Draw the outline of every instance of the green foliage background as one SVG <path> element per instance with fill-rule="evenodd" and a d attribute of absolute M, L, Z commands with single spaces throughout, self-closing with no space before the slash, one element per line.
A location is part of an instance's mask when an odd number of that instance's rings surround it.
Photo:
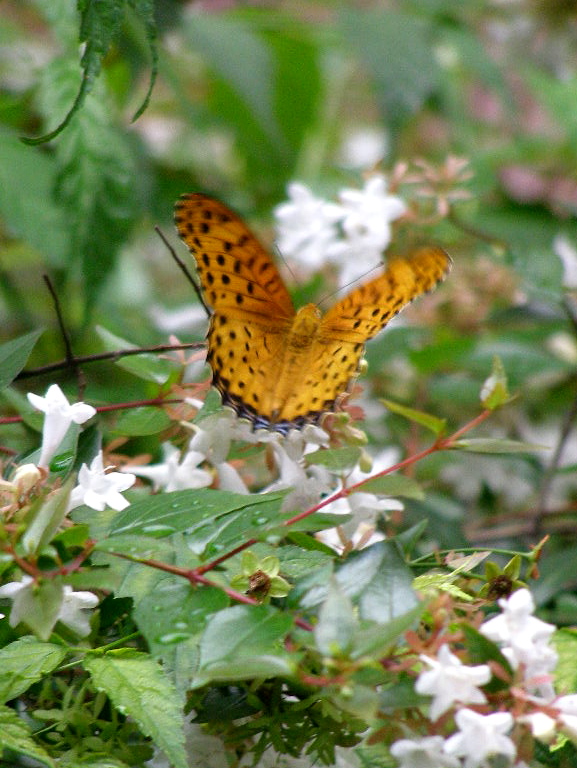
<path fill-rule="evenodd" d="M 497 354 L 516 397 L 473 435 L 543 444 L 543 450 L 508 453 L 489 441 L 483 452 L 437 453 L 416 466 L 414 479 L 428 488 L 423 496 L 405 488 L 388 491 L 407 497 L 403 519 L 390 524 L 401 541 L 352 558 L 353 573 L 341 572 L 340 585 L 357 607 L 369 582 L 377 603 L 360 607 L 362 620 L 399 618 L 399 625 L 352 631 L 345 600 L 325 626 L 349 626 L 349 635 L 332 639 L 350 655 L 379 657 L 415 618 L 407 559 L 474 545 L 508 552 L 492 559 L 500 566 L 550 533 L 532 589 L 546 619 L 565 626 L 577 622 L 575 515 L 576 330 L 575 284 L 564 285 L 564 270 L 553 244 L 562 236 L 577 249 L 577 11 L 572 3 L 532 0 L 509 4 L 467 0 L 415 0 L 357 3 L 187 3 L 168 0 L 27 0 L 0 4 L 0 315 L 2 415 L 23 415 L 24 422 L 2 422 L 2 445 L 23 457 L 37 447 L 40 423 L 24 399 L 26 391 L 41 393 L 55 380 L 74 397 L 78 379 L 70 368 L 11 382 L 20 371 L 62 360 L 65 350 L 43 274 L 53 281 L 75 356 L 168 342 L 149 313 L 152 306 L 181 307 L 196 301 L 153 229 L 157 224 L 178 249 L 171 222 L 173 203 L 182 192 L 201 191 L 219 196 L 270 236 L 271 210 L 295 178 L 328 197 L 344 186 L 360 186 L 359 172 L 342 161 L 342 143 L 351 132 L 366 127 L 384 131 L 388 146 L 384 169 L 416 158 L 441 167 L 449 154 L 468 159 L 473 175 L 466 185 L 468 198 L 451 206 L 450 215 L 421 224 L 415 238 L 440 240 L 454 258 L 455 269 L 432 309 L 379 337 L 367 350 L 371 393 L 446 419 L 450 433 L 480 413 L 479 392 Z M 297 659 L 281 643 L 294 628 L 290 610 L 319 608 L 334 558 L 306 536 L 331 522 L 309 519 L 279 551 L 280 498 L 258 497 L 269 515 L 266 525 L 238 500 L 217 501 L 223 520 L 192 554 L 188 545 L 204 522 L 190 511 L 190 495 L 181 499 L 171 496 L 170 535 L 148 537 L 145 524 L 166 522 L 158 498 L 135 493 L 133 505 L 123 514 L 80 512 L 52 547 L 74 553 L 89 533 L 98 542 L 91 572 L 72 573 L 45 583 L 33 606 L 51 605 L 62 583 L 106 593 L 95 630 L 99 652 L 85 658 L 80 684 L 65 672 L 85 650 L 3 628 L 0 675 L 4 703 L 25 695 L 38 718 L 30 730 L 11 705 L 0 706 L 0 743 L 16 766 L 24 754 L 46 765 L 139 766 L 151 757 L 150 738 L 177 767 L 187 765 L 181 728 L 183 703 L 199 707 L 192 691 L 206 688 L 221 712 L 234 680 L 231 709 L 246 720 L 234 733 L 222 726 L 222 740 L 295 755 L 304 750 L 330 764 L 336 744 L 349 748 L 363 731 L 381 678 L 359 682 L 357 699 L 330 690 L 321 706 L 294 674 L 310 647 Z M 84 367 L 84 400 L 95 405 L 130 403 L 132 408 L 103 420 L 104 444 L 122 437 L 125 455 L 158 455 L 172 420 L 163 411 L 133 408 L 166 392 L 178 376 L 174 364 L 141 356 L 133 365 L 96 362 Z M 193 592 L 184 579 L 125 559 L 152 559 L 191 569 L 221 552 L 263 534 L 262 555 L 274 550 L 295 587 L 283 613 L 270 606 L 233 606 L 217 586 Z M 393 445 L 413 455 L 431 443 L 427 432 L 382 406 L 364 425 L 374 451 Z M 283 685 L 311 706 L 274 710 Z M 84 433 L 75 464 L 92 454 L 100 435 Z M 385 765 L 386 755 L 365 751 L 365 765 Z M 424 543 L 411 526 L 429 520 Z M 371 558 L 380 558 L 379 578 L 371 582 Z M 0 567 L 8 581 L 15 562 L 8 557 Z M 37 551 L 40 563 L 53 564 L 54 552 Z M 262 678 L 273 679 L 259 690 L 246 682 Z M 241 570 L 236 559 L 219 581 Z M 268 716 L 250 721 L 248 714 L 265 709 Z M 575 680 L 574 663 L 562 675 Z"/>

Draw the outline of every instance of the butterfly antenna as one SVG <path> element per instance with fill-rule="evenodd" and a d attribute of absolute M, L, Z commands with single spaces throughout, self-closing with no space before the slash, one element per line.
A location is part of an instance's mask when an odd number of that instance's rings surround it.
<path fill-rule="evenodd" d="M 179 257 L 174 249 L 158 226 L 155 226 L 154 229 L 161 239 L 167 248 L 173 259 L 180 268 L 189 282 L 190 282 L 194 289 L 200 302 L 206 311 L 208 317 L 210 317 L 211 313 L 203 298 L 200 288 L 184 262 Z"/>
<path fill-rule="evenodd" d="M 294 284 L 299 286 L 299 281 L 287 260 L 276 246 L 274 248 L 276 259 L 282 261 L 282 262 L 291 276 Z"/>
<path fill-rule="evenodd" d="M 317 305 L 319 306 L 337 294 L 338 294 L 345 290 L 349 287 L 356 284 L 361 280 L 376 270 L 383 267 L 382 261 L 381 263 L 377 264 L 366 271 L 353 280 L 337 289 L 331 293 L 327 295 L 320 300 Z"/>

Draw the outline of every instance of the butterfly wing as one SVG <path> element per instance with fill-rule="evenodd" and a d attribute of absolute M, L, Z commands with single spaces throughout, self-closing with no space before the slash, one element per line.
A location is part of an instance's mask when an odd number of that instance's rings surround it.
<path fill-rule="evenodd" d="M 357 374 L 365 343 L 379 332 L 405 306 L 420 295 L 433 289 L 447 274 L 451 265 L 451 259 L 441 248 L 427 247 L 418 250 L 410 257 L 398 257 L 390 260 L 388 267 L 380 276 L 352 291 L 330 308 L 323 318 L 311 355 L 311 364 L 307 372 L 308 403 L 314 400 L 316 410 L 320 406 L 324 411 L 331 410 L 338 397 L 347 390 Z"/>
<path fill-rule="evenodd" d="M 430 291 L 445 278 L 453 262 L 443 249 L 436 247 L 424 247 L 417 250 L 410 257 L 396 257 L 391 259 L 385 271 L 376 278 L 353 290 L 329 309 L 323 318 L 320 335 L 328 340 L 340 341 L 363 345 L 368 340 L 372 338 L 397 314 L 408 304 L 419 296 Z"/>
<path fill-rule="evenodd" d="M 199 276 L 205 297 L 215 313 L 236 313 L 243 317 L 254 316 L 254 320 L 261 318 L 267 325 L 276 318 L 290 318 L 295 314 L 290 296 L 270 256 L 244 222 L 221 202 L 200 193 L 183 194 L 175 206 L 175 221 L 179 235 L 195 257 Z"/>
<path fill-rule="evenodd" d="M 175 221 L 179 234 L 195 257 L 199 277 L 205 298 L 213 310 L 208 335 L 208 360 L 213 373 L 213 383 L 220 391 L 224 402 L 233 406 L 239 414 L 256 420 L 266 406 L 267 393 L 279 378 L 285 339 L 295 314 L 290 296 L 270 256 L 242 220 L 219 201 L 202 194 L 193 193 L 181 196 L 175 207 Z"/>

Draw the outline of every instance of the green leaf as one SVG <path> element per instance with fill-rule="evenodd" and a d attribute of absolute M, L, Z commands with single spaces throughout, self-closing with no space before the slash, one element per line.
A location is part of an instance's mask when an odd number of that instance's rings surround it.
<path fill-rule="evenodd" d="M 189 537 L 188 545 L 196 554 L 214 555 L 229 546 L 263 534 L 268 530 L 275 529 L 286 516 L 280 515 L 280 506 L 286 492 L 277 492 L 250 496 L 209 489 L 199 489 L 171 492 L 145 499 L 134 503 L 116 516 L 110 528 L 110 535 L 142 534 L 161 538 L 177 532 L 187 533 Z"/>
<path fill-rule="evenodd" d="M 318 649 L 324 656 L 340 656 L 346 654 L 350 650 L 357 624 L 352 601 L 340 588 L 336 579 L 332 577 L 329 584 L 327 597 L 319 610 L 318 621 L 314 628 L 314 637 Z"/>
<path fill-rule="evenodd" d="M 491 375 L 487 378 L 482 387 L 480 397 L 483 407 L 488 409 L 493 410 L 507 403 L 510 399 L 508 388 L 507 378 L 504 367 L 499 356 L 494 356 Z"/>
<path fill-rule="evenodd" d="M 514 440 L 497 438 L 470 438 L 472 439 L 458 440 L 451 443 L 451 448 L 462 450 L 473 453 L 492 454 L 525 453 L 545 450 L 549 450 L 547 446 L 532 444 Z"/>
<path fill-rule="evenodd" d="M 165 656 L 170 647 L 195 637 L 201 633 L 209 616 L 228 607 L 229 599 L 222 589 L 210 587 L 201 587 L 194 589 L 183 578 L 163 575 L 154 582 L 154 589 L 143 595 L 136 596 L 134 618 L 146 638 L 152 653 L 156 655 Z"/>
<path fill-rule="evenodd" d="M 53 538 L 66 516 L 72 483 L 68 482 L 65 486 L 52 493 L 35 503 L 32 508 L 33 516 L 27 520 L 27 527 L 21 540 L 22 545 L 26 554 L 31 555 L 39 553 Z"/>
<path fill-rule="evenodd" d="M 43 331 L 42 328 L 29 333 L 7 342 L 0 346 L 0 390 L 8 386 L 22 369 L 26 363 L 31 352 Z M 1 152 L 1 142 L 0 140 L 0 154 Z"/>
<path fill-rule="evenodd" d="M 57 165 L 52 155 L 24 146 L 15 134 L 0 127 L 0 213 L 8 234 L 22 239 L 28 242 L 52 264 L 61 263 L 62 254 L 69 252 L 69 236 L 63 210 L 53 202 L 53 191 L 57 170 Z"/>
<path fill-rule="evenodd" d="M 396 475 L 386 475 L 369 479 L 358 488 L 358 492 L 365 493 L 373 493 L 379 495 L 395 497 L 400 496 L 421 500 L 425 497 L 421 488 L 416 481 L 411 478 L 404 475 L 394 474 Z"/>
<path fill-rule="evenodd" d="M 487 638 L 481 633 L 468 624 L 463 622 L 460 626 L 464 634 L 465 646 L 467 650 L 470 662 L 473 664 L 482 664 L 492 660 L 498 664 L 513 678 L 513 671 L 508 661 L 496 644 Z M 509 687 L 507 682 L 493 676 L 485 687 L 487 691 L 492 692 L 503 690 Z"/>
<path fill-rule="evenodd" d="M 240 680 L 263 677 L 284 676 L 294 674 L 296 659 L 283 650 L 282 642 L 293 626 L 293 617 L 268 606 L 255 606 L 241 605 L 221 611 L 210 620 L 201 639 L 199 666 L 193 682 L 193 688 L 199 687 L 211 681 Z"/>
<path fill-rule="evenodd" d="M 0 705 L 0 747 L 2 747 L 1 753 L 3 749 L 8 749 L 16 753 L 32 759 L 52 768 L 56 768 L 56 764 L 49 755 L 33 738 L 30 729 L 13 709 L 4 705 Z"/>
<path fill-rule="evenodd" d="M 66 649 L 61 646 L 40 642 L 30 636 L 25 636 L 14 642 L 10 643 L 0 650 L 0 703 L 4 703 L 17 697 L 26 691 L 29 687 L 58 666 L 66 655 Z"/>
<path fill-rule="evenodd" d="M 355 634 L 351 658 L 358 659 L 368 655 L 374 658 L 379 658 L 387 654 L 391 647 L 397 643 L 407 630 L 416 625 L 427 606 L 423 603 L 417 605 L 405 613 L 399 615 L 387 622 L 378 624 L 359 631 Z"/>
<path fill-rule="evenodd" d="M 569 627 L 565 627 L 558 630 L 553 634 L 552 641 L 559 658 L 554 672 L 555 690 L 560 694 L 572 694 L 577 688 L 577 669 L 575 663 L 577 656 L 577 630 Z"/>
<path fill-rule="evenodd" d="M 165 754 L 175 768 L 187 768 L 188 764 L 184 746 L 184 719 L 175 689 L 163 671 L 162 667 L 148 655 L 127 649 L 107 652 L 104 656 L 87 656 L 84 661 L 84 667 L 90 674 L 96 688 L 106 693 L 117 710 L 133 718 L 146 736 L 150 737 Z"/>
<path fill-rule="evenodd" d="M 114 428 L 114 433 L 129 436 L 141 436 L 157 434 L 167 428 L 171 423 L 170 417 L 160 408 L 150 406 L 130 409 L 119 418 Z"/>
<path fill-rule="evenodd" d="M 174 369 L 174 365 L 171 361 L 150 353 L 143 353 L 138 355 L 132 355 L 125 357 L 121 357 L 116 361 L 116 365 L 124 370 L 129 372 L 141 379 L 162 385 L 168 381 Z M 108 351 L 137 349 L 137 346 L 114 334 L 101 326 L 97 326 L 96 331 Z"/>
<path fill-rule="evenodd" d="M 439 80 L 439 74 L 432 46 L 431 28 L 425 19 L 415 15 L 387 10 L 361 10 L 343 6 L 338 19 L 344 38 L 373 77 L 375 82 L 377 99 L 389 124 L 396 128 L 400 127 L 409 117 L 417 112 L 436 87 Z"/>
<path fill-rule="evenodd" d="M 357 447 L 343 447 L 345 448 L 327 449 L 321 449 L 306 455 L 306 460 L 308 464 L 321 465 L 333 472 L 339 472 L 348 471 L 355 467 L 362 453 L 361 449 Z"/>
<path fill-rule="evenodd" d="M 138 203 L 134 190 L 135 162 L 133 147 L 112 119 L 113 111 L 101 80 L 92 93 L 87 96 L 82 109 L 68 125 L 66 140 L 55 143 L 55 155 L 58 166 L 56 182 L 56 197 L 65 211 L 70 241 L 67 255 L 76 268 L 69 264 L 65 274 L 71 278 L 78 273 L 82 274 L 85 303 L 81 306 L 88 313 L 115 264 L 118 253 L 132 226 Z M 55 57 L 42 72 L 42 81 L 39 86 L 40 107 L 47 120 L 67 109 L 78 87 L 78 67 L 72 57 Z M 112 0 L 104 0 L 103 6 Z"/>
<path fill-rule="evenodd" d="M 24 139 L 26 143 L 34 145 L 50 141 L 57 137 L 69 124 L 73 117 L 80 109 L 86 98 L 93 88 L 96 79 L 100 73 L 103 58 L 108 51 L 113 39 L 119 32 L 124 15 L 125 0 L 104 0 L 94 3 L 89 0 L 78 0 L 77 5 L 81 19 L 79 39 L 80 44 L 85 44 L 83 55 L 80 63 L 83 71 L 79 89 L 76 96 L 65 117 L 55 129 L 44 135 L 35 139 Z"/>
<path fill-rule="evenodd" d="M 386 399 L 379 400 L 391 411 L 423 426 L 433 432 L 437 437 L 442 435 L 445 431 L 446 427 L 446 420 L 402 405 Z"/>
<path fill-rule="evenodd" d="M 393 541 L 379 542 L 349 556 L 336 573 L 336 578 L 341 590 L 359 604 L 360 617 L 382 623 L 387 623 L 397 616 L 404 614 L 418 603 L 417 597 L 412 587 L 413 576 L 401 555 L 398 545 Z M 312 587 L 301 601 L 302 606 L 308 608 L 318 605 L 326 599 L 328 587 L 326 581 Z"/>

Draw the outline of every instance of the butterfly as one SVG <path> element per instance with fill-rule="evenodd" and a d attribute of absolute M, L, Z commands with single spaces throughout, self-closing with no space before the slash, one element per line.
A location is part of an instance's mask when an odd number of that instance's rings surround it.
<path fill-rule="evenodd" d="M 446 277 L 452 263 L 445 251 L 437 247 L 422 247 L 409 256 L 390 259 L 387 267 L 379 276 L 352 290 L 322 315 L 318 307 L 311 303 L 296 311 L 286 287 L 271 257 L 240 217 L 219 201 L 200 193 L 181 195 L 175 206 L 175 222 L 179 235 L 193 254 L 205 300 L 212 310 L 207 338 L 208 344 L 207 360 L 212 369 L 213 383 L 220 392 L 224 404 L 232 406 L 239 416 L 248 418 L 255 428 L 264 428 L 286 434 L 292 428 L 301 429 L 305 424 L 318 422 L 325 413 L 331 411 L 356 378 L 365 343 L 376 335 L 401 309 L 418 296 L 431 290 Z"/>

